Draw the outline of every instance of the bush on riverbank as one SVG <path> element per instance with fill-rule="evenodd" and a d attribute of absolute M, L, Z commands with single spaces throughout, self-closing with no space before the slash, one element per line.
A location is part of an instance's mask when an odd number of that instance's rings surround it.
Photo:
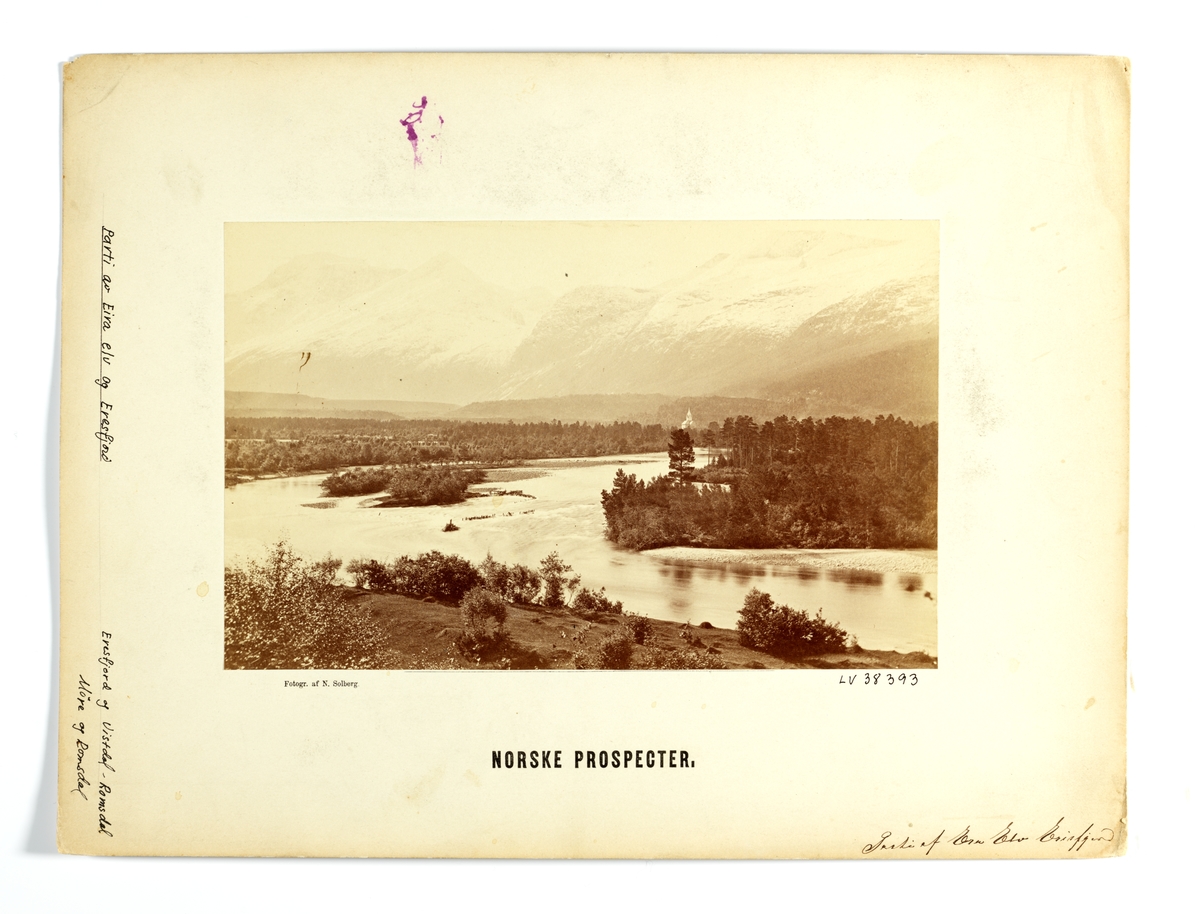
<path fill-rule="evenodd" d="M 770 595 L 752 588 L 746 596 L 737 625 L 740 641 L 743 645 L 782 657 L 794 657 L 846 650 L 847 634 L 838 624 L 825 621 L 819 609 L 815 616 L 809 616 L 806 611 L 796 611 L 784 605 L 775 605 Z"/>
<path fill-rule="evenodd" d="M 489 554 L 478 568 L 487 588 L 512 603 L 527 605 L 536 602 L 542 583 L 541 575 L 535 570 L 519 564 L 507 565 L 496 560 Z"/>
<path fill-rule="evenodd" d="M 472 563 L 458 555 L 447 555 L 435 550 L 420 555 L 413 559 L 403 556 L 395 560 L 391 568 L 396 592 L 413 597 L 430 597 L 452 603 L 458 603 L 467 592 L 483 583 L 482 577 Z"/>
<path fill-rule="evenodd" d="M 395 593 L 392 572 L 388 567 L 375 560 L 353 560 L 346 565 L 346 571 L 353 576 L 356 587 L 375 591 Z"/>
<path fill-rule="evenodd" d="M 378 592 L 399 594 L 420 599 L 427 598 L 458 604 L 471 589 L 481 587 L 507 602 L 520 605 L 540 605 L 553 609 L 571 608 L 585 616 L 600 614 L 622 615 L 622 604 L 607 597 L 603 587 L 598 590 L 583 588 L 571 600 L 571 596 L 580 586 L 580 578 L 554 551 L 545 557 L 537 571 L 520 564 L 507 565 L 494 559 L 490 554 L 477 566 L 459 555 L 447 555 L 434 550 L 414 557 L 401 556 L 388 565 L 373 559 L 356 559 L 347 564 L 346 569 L 353 577 L 357 587 Z"/>
<path fill-rule="evenodd" d="M 570 597 L 580 585 L 580 576 L 571 574 L 573 568 L 561 560 L 556 551 L 546 556 L 540 564 L 539 569 L 543 583 L 542 603 L 551 608 L 561 607 L 570 602 Z M 568 591 L 568 596 L 564 596 L 564 591 Z"/>
<path fill-rule="evenodd" d="M 583 587 L 575 597 L 571 607 L 586 618 L 593 614 L 622 614 L 623 608 L 621 601 L 615 601 L 608 598 L 605 594 L 605 588 L 601 587 L 598 591 Z"/>
<path fill-rule="evenodd" d="M 296 556 L 289 545 L 281 541 L 270 548 L 266 561 L 225 568 L 225 667 L 232 669 L 367 669 L 379 664 L 386 641 L 382 628 L 348 598 L 345 590 L 334 583 L 340 560 L 307 563 Z"/>
<path fill-rule="evenodd" d="M 467 592 L 483 583 L 483 576 L 468 560 L 456 555 L 447 555 L 434 550 L 414 557 L 400 556 L 389 566 L 374 560 L 354 560 L 347 565 L 347 571 L 354 576 L 356 587 L 387 593 L 395 593 L 420 599 L 427 597 L 457 604 Z"/>

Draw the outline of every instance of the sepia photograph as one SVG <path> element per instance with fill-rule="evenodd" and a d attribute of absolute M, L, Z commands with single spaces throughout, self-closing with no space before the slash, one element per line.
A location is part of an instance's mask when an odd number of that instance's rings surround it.
<path fill-rule="evenodd" d="M 686 54 L 84 56 L 64 68 L 61 440 L 62 639 L 56 722 L 56 846 L 66 854 L 283 857 L 980 859 L 1122 855 L 1129 835 L 1125 786 L 1128 395 L 1128 61 L 1120 58 Z"/>
<path fill-rule="evenodd" d="M 224 664 L 226 669 L 434 669 L 543 670 L 894 669 L 901 684 L 937 665 L 939 224 L 933 220 L 860 221 L 435 222 L 225 223 L 225 497 Z"/>

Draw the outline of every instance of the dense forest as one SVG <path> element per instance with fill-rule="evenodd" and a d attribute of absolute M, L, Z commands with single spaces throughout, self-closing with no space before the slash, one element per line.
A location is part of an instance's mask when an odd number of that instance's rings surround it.
<path fill-rule="evenodd" d="M 664 546 L 847 548 L 937 548 L 937 423 L 918 425 L 890 416 L 867 420 L 836 417 L 820 420 L 781 417 L 759 425 L 747 415 L 712 423 L 700 435 L 701 443 L 720 450 L 708 466 L 695 470 L 690 435 L 675 433 L 670 444 L 671 474 L 646 481 L 618 470 L 612 488 L 601 493 L 610 541 L 637 550 Z"/>
<path fill-rule="evenodd" d="M 661 451 L 667 434 L 661 426 L 627 422 L 603 424 L 547 422 L 465 422 L 442 420 L 383 420 L 273 417 L 269 418 L 225 418 L 225 465 L 230 474 L 313 472 L 348 467 L 463 462 L 492 466 L 540 458 L 583 457 Z"/>

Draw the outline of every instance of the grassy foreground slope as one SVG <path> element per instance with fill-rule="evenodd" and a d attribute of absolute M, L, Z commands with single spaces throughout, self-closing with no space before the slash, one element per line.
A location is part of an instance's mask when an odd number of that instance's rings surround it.
<path fill-rule="evenodd" d="M 452 668 L 505 669 L 575 669 L 575 654 L 595 650 L 604 639 L 618 630 L 628 617 L 615 614 L 597 614 L 591 621 L 567 608 L 509 604 L 505 625 L 513 648 L 502 656 L 473 658 L 460 652 L 454 641 L 462 629 L 459 607 L 432 601 L 356 589 L 353 599 L 384 629 L 387 639 L 383 658 L 388 669 Z M 649 619 L 650 641 L 661 649 L 694 650 L 707 655 L 710 647 L 729 669 L 903 669 L 936 668 L 936 659 L 920 652 L 910 653 L 865 650 L 819 655 L 793 663 L 740 644 L 736 630 L 681 625 L 672 621 Z M 650 649 L 645 645 L 634 645 L 634 663 Z"/>

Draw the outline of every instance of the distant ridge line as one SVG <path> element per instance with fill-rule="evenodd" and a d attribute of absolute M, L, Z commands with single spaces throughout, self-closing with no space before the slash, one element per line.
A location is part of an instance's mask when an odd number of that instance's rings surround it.
<path fill-rule="evenodd" d="M 226 391 L 225 415 L 230 418 L 323 418 L 391 420 L 412 419 L 490 422 L 535 422 L 592 423 L 632 422 L 677 427 L 690 410 L 698 432 L 731 416 L 748 415 L 760 422 L 783 416 L 820 418 L 835 415 L 869 418 L 888 413 L 920 424 L 937 419 L 936 374 L 932 386 L 919 370 L 917 379 L 903 378 L 905 372 L 929 362 L 931 346 L 936 365 L 936 341 L 909 345 L 848 364 L 845 372 L 820 371 L 785 382 L 775 397 L 689 396 L 679 397 L 662 394 L 585 394 L 546 398 L 477 401 L 464 405 L 421 401 L 345 400 L 297 394 L 238 391 Z M 885 388 L 905 379 L 907 396 L 888 398 L 878 388 Z"/>
<path fill-rule="evenodd" d="M 458 404 L 423 401 L 369 400 L 324 398 L 310 395 L 251 391 L 225 391 L 225 415 L 232 417 L 260 417 L 264 416 L 366 418 L 404 418 L 447 417 L 459 408 Z"/>

